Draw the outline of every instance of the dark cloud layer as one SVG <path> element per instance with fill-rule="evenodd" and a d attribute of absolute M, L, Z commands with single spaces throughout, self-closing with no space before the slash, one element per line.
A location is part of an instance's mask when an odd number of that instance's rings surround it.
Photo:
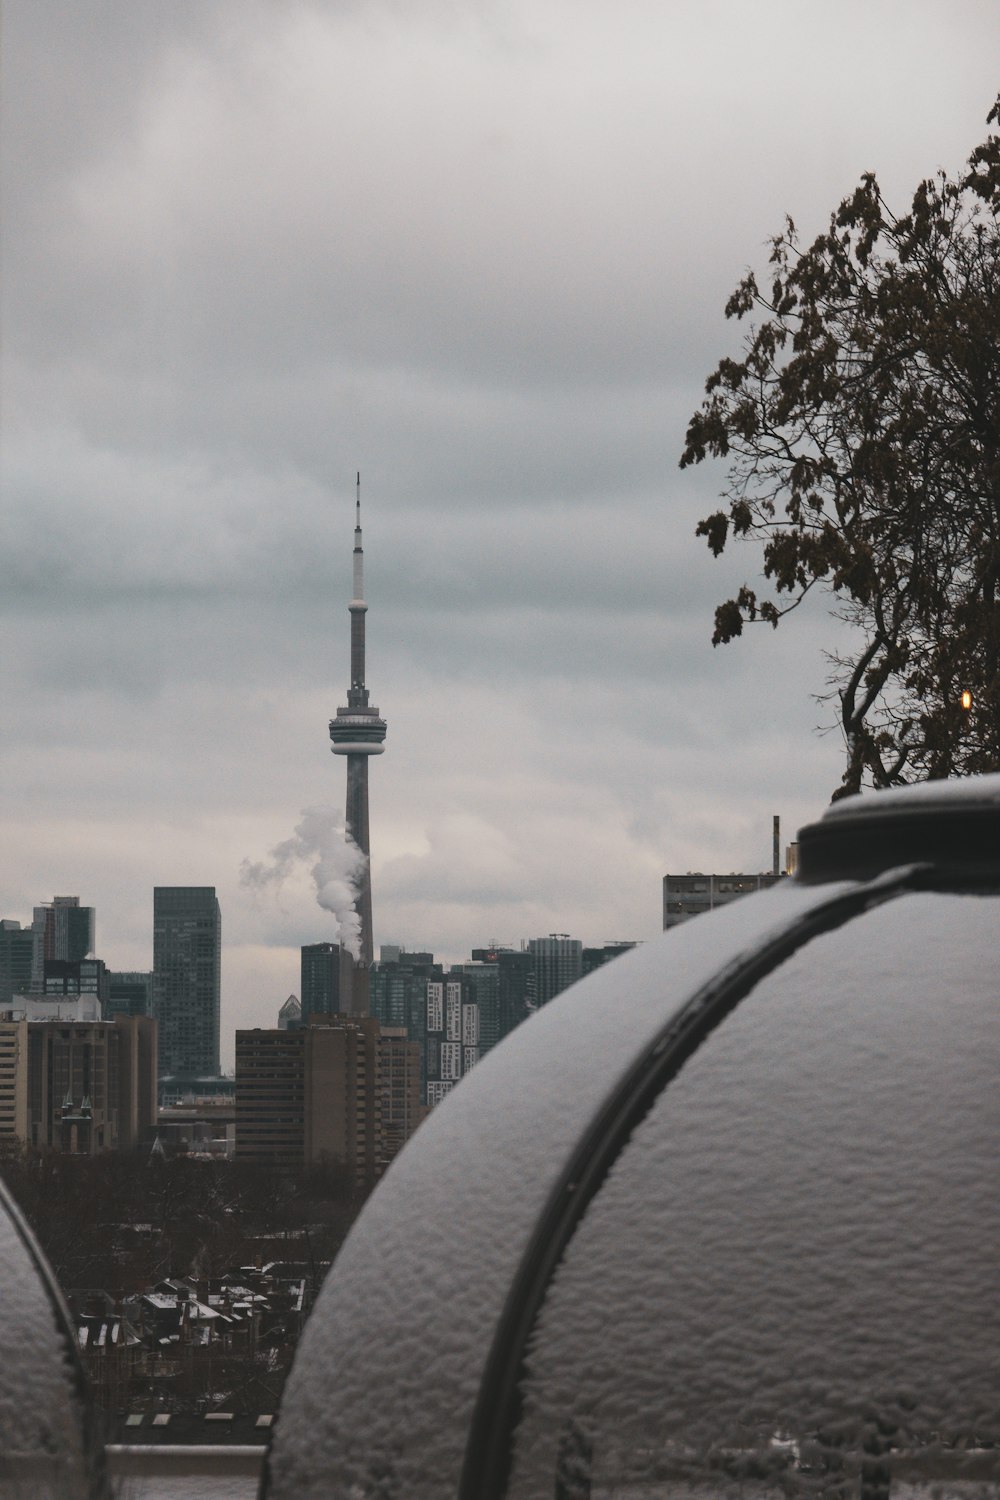
<path fill-rule="evenodd" d="M 708 644 L 713 604 L 756 568 L 752 552 L 714 564 L 692 530 L 723 481 L 722 471 L 677 472 L 676 460 L 707 371 L 739 335 L 720 316 L 727 294 L 789 210 L 810 234 L 866 168 L 898 199 L 939 164 L 955 168 L 980 137 L 993 94 L 1000 21 L 992 3 L 817 4 L 605 5 L 287 0 L 8 0 L 4 13 L 3 406 L 6 852 L 1 914 L 28 918 L 32 903 L 70 889 L 97 905 L 101 955 L 120 966 L 149 963 L 152 884 L 216 883 L 224 911 L 226 1025 L 268 1022 L 297 979 L 295 945 L 327 932 L 307 879 L 289 881 L 277 903 L 238 885 L 238 869 L 288 839 L 304 807 L 341 798 L 342 767 L 329 756 L 325 724 L 344 691 L 353 471 L 364 471 L 371 686 L 389 721 L 387 753 L 372 769 L 376 936 L 461 956 L 473 942 L 571 929 L 587 940 L 652 935 L 664 869 L 766 864 L 772 811 L 791 828 L 818 813 L 839 773 L 837 740 L 813 735 L 832 627 L 820 608 L 717 653 Z"/>

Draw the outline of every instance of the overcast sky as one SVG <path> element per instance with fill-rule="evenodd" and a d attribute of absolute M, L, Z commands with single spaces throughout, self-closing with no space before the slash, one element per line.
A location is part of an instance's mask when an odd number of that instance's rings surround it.
<path fill-rule="evenodd" d="M 822 603 L 718 651 L 710 646 L 713 606 L 759 567 L 752 547 L 715 562 L 692 531 L 725 482 L 721 464 L 678 472 L 686 422 L 717 359 L 740 345 L 721 308 L 788 212 L 810 237 L 866 169 L 901 206 L 925 174 L 958 170 L 980 139 L 1000 80 L 1000 9 L 993 0 L 754 0 L 494 0 L 5 0 L 3 15 L 3 840 L 0 915 L 29 921 L 33 904 L 67 893 L 97 907 L 98 954 L 116 969 L 151 966 L 153 884 L 215 884 L 223 912 L 223 1063 L 237 1025 L 269 1025 L 298 980 L 298 945 L 336 936 L 302 869 L 278 891 L 241 885 L 240 868 L 289 838 L 305 807 L 344 803 L 344 761 L 330 756 L 327 723 L 347 690 L 354 473 L 362 470 L 370 691 L 389 724 L 386 753 L 370 765 L 375 938 L 462 959 L 474 944 L 566 931 L 593 944 L 657 933 L 664 871 L 768 869 L 773 812 L 787 836 L 820 814 L 840 776 L 840 740 L 815 734 L 832 630 Z"/>

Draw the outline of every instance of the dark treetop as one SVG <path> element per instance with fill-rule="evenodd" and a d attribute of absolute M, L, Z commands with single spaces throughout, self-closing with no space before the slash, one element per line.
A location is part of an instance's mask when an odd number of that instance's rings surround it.
<path fill-rule="evenodd" d="M 836 612 L 855 626 L 848 654 L 832 656 L 829 689 L 846 742 L 847 764 L 838 797 L 861 787 L 1000 769 L 1000 137 L 991 133 L 956 181 L 942 173 L 919 184 L 908 213 L 895 217 L 870 173 L 833 213 L 827 231 L 803 249 L 791 219 L 772 242 L 768 284 L 748 273 L 725 307 L 727 316 L 759 318 L 746 333 L 743 360 L 723 359 L 706 383 L 706 399 L 689 424 L 681 468 L 712 456 L 730 459 L 725 505 L 696 527 L 717 556 L 732 536 L 761 539 L 767 594 L 744 586 L 716 609 L 713 644 L 731 641 L 749 620 L 776 624 L 819 583 L 834 595 Z M 988 122 L 1000 123 L 1000 99 Z"/>

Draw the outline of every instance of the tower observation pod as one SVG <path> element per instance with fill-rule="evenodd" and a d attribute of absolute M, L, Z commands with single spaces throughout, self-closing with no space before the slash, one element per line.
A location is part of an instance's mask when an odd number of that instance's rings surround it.
<path fill-rule="evenodd" d="M 360 952 L 356 960 L 342 968 L 342 1008 L 356 1014 L 368 1014 L 368 975 L 373 956 L 372 910 L 369 863 L 370 847 L 368 792 L 368 757 L 383 753 L 387 726 L 377 707 L 370 704 L 365 679 L 365 619 L 368 606 L 364 599 L 363 556 L 360 504 L 360 476 L 358 472 L 353 559 L 353 591 L 350 606 L 350 681 L 346 706 L 340 706 L 328 725 L 333 754 L 347 756 L 346 824 L 350 835 L 366 857 L 356 894 L 356 909 L 360 922 Z"/>

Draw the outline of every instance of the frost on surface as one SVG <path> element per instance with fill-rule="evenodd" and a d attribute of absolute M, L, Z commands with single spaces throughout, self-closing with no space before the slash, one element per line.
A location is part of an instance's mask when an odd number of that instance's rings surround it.
<path fill-rule="evenodd" d="M 0 1263 L 2 1267 L 2 1321 L 6 1356 L 0 1363 L 0 1495 L 15 1500 L 80 1500 L 90 1492 L 82 1440 L 82 1417 L 64 1332 L 58 1325 L 50 1296 L 0 1196 Z"/>
<path fill-rule="evenodd" d="M 689 1497 L 870 1496 L 929 1494 L 975 1497 L 1000 1494 L 1000 965 L 1000 901 L 915 894 L 890 903 L 807 945 L 764 981 L 708 1039 L 661 1095 L 582 1221 L 557 1273 L 534 1334 L 509 1500 Z"/>
<path fill-rule="evenodd" d="M 742 900 L 634 950 L 555 998 L 486 1057 L 432 1114 L 393 1165 L 362 1213 L 324 1286 L 305 1331 L 283 1398 L 270 1461 L 272 1500 L 370 1500 L 434 1500 L 456 1493 L 471 1412 L 493 1333 L 526 1241 L 573 1146 L 621 1074 L 682 1003 L 725 964 L 756 948 L 765 935 L 826 900 L 835 888 L 804 890 L 790 883 Z"/>
<path fill-rule="evenodd" d="M 1000 802 L 1000 772 L 988 775 L 928 781 L 870 791 L 839 799 L 828 807 L 823 814 L 823 821 L 836 821 L 846 817 L 856 817 L 859 812 L 878 812 L 885 809 L 908 810 L 923 807 L 959 808 L 969 804 L 995 805 Z"/>

